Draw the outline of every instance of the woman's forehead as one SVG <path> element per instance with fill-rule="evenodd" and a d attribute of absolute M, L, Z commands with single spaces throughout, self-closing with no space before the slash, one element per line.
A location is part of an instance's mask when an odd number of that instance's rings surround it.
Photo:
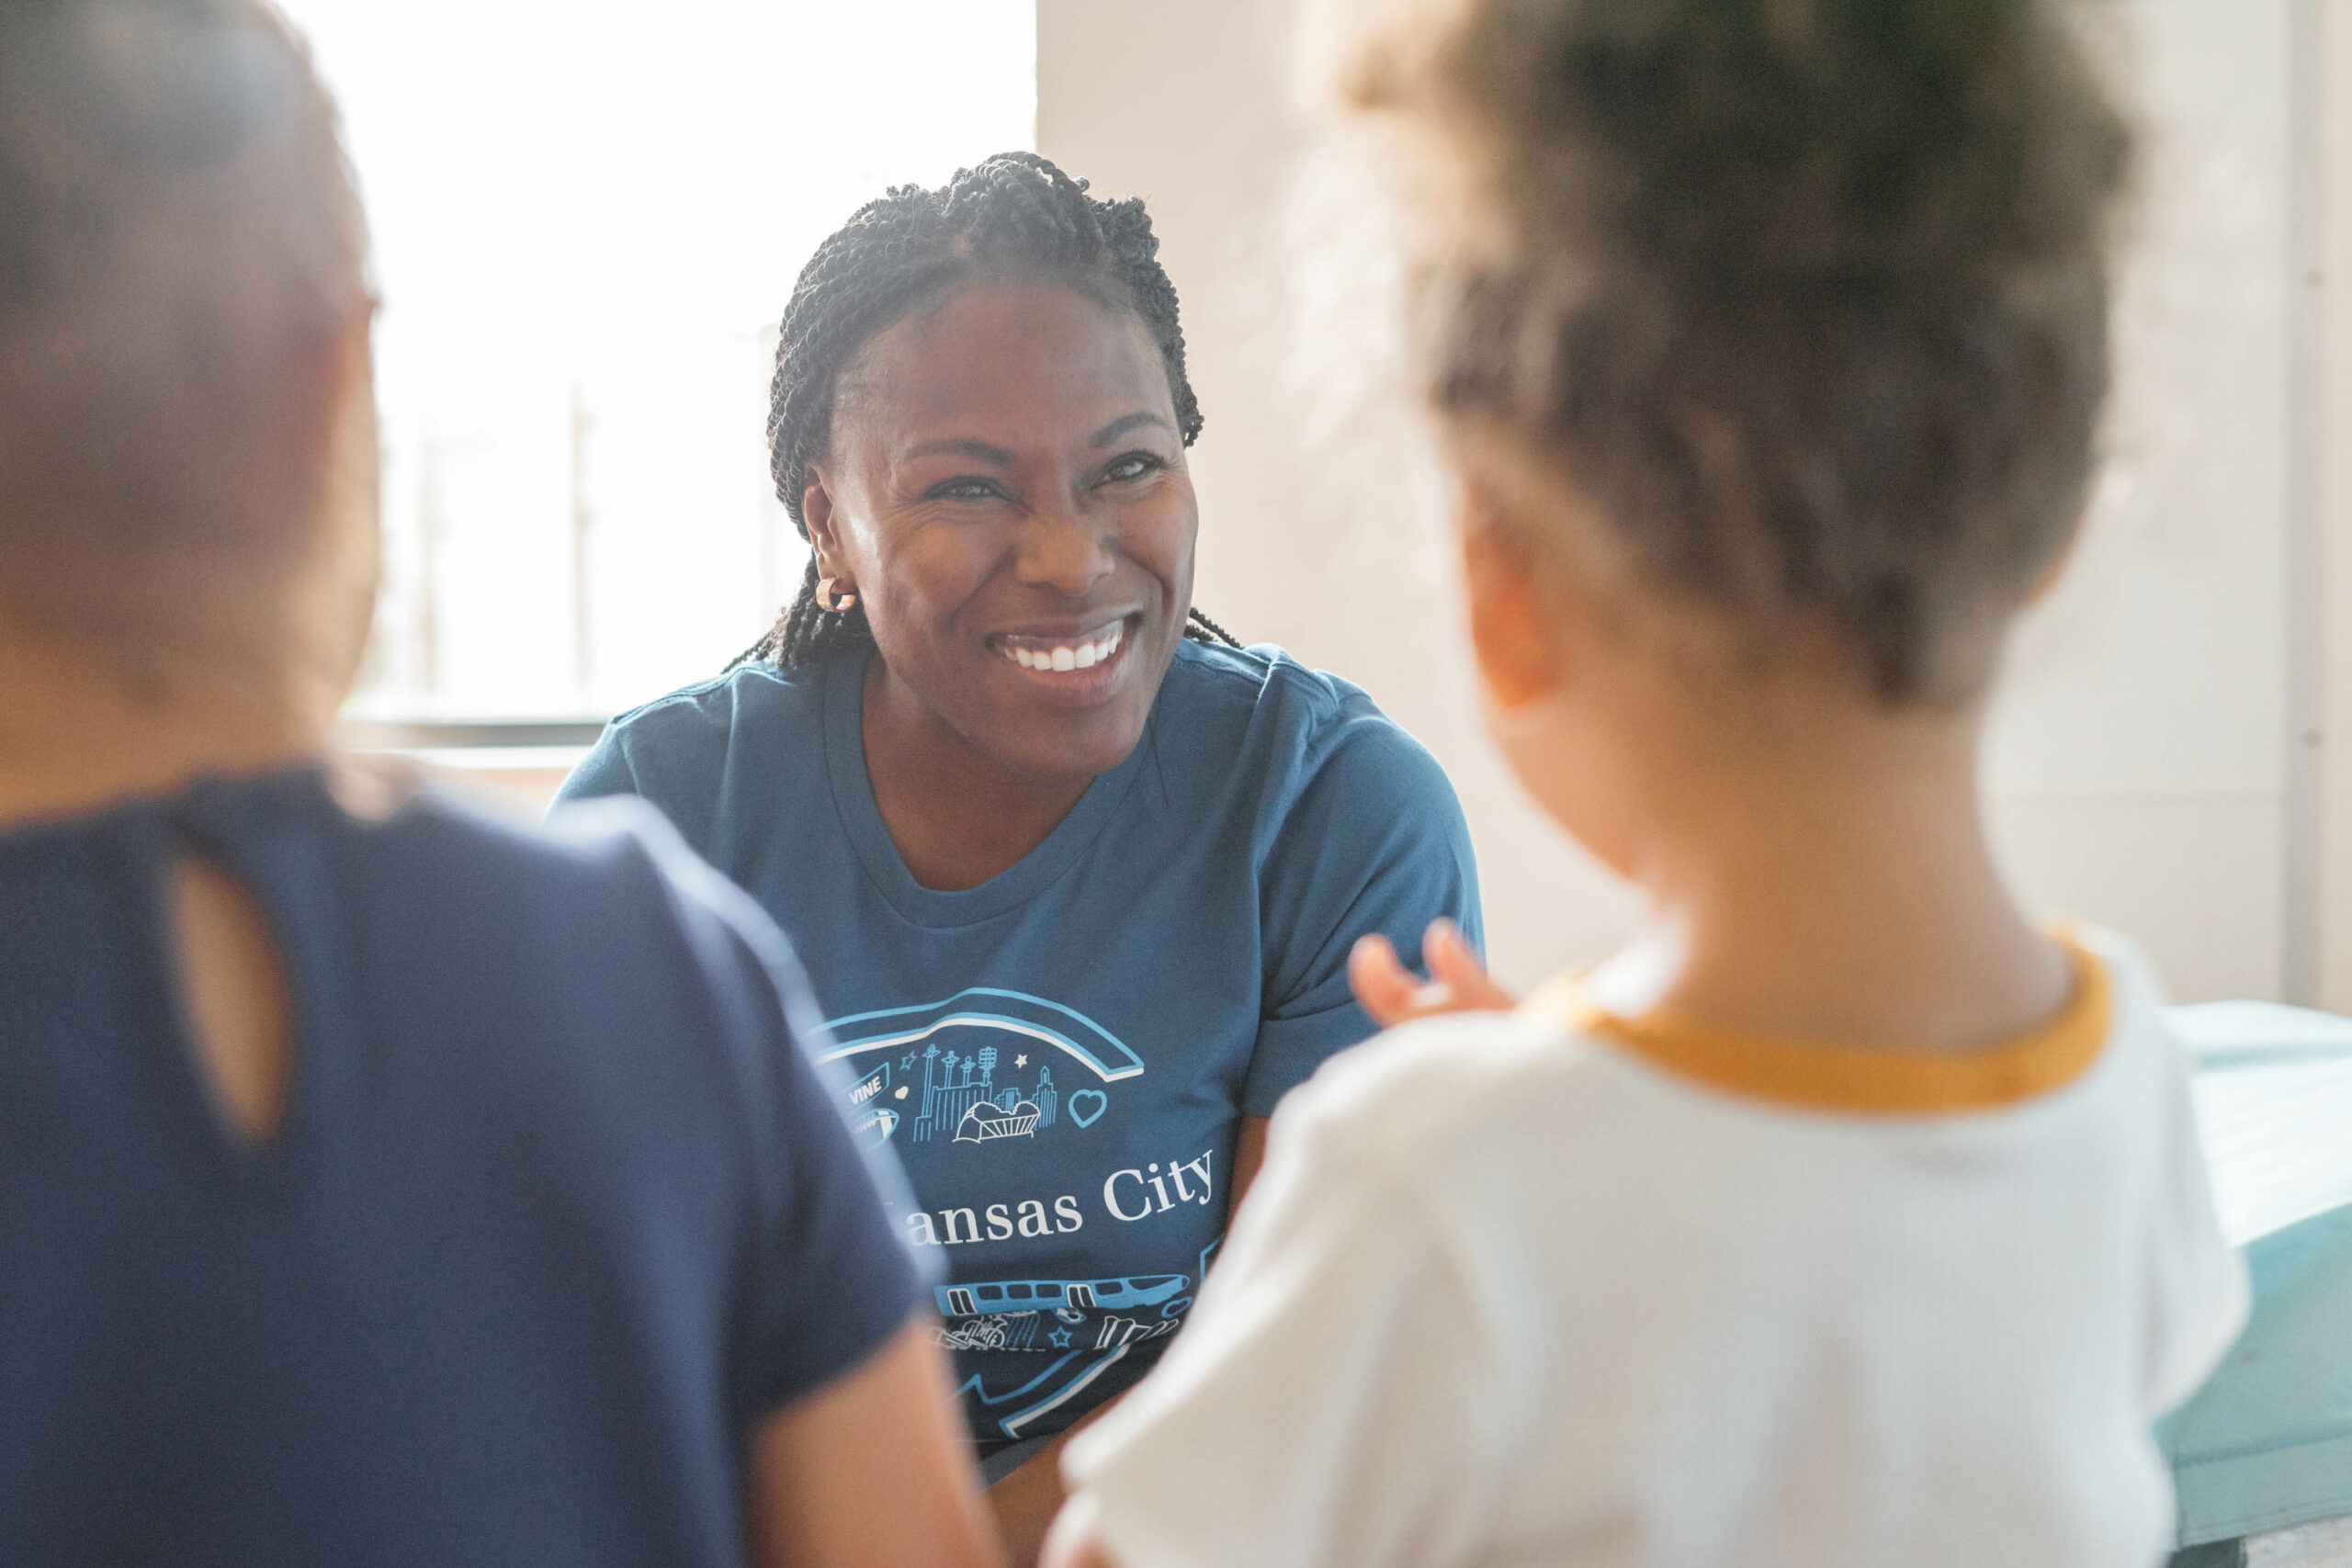
<path fill-rule="evenodd" d="M 921 308 L 876 335 L 843 371 L 835 401 L 836 437 L 854 430 L 889 448 L 956 427 L 955 432 L 1007 446 L 1090 433 L 1135 412 L 1151 412 L 1174 428 L 1171 393 L 1159 351 L 1140 319 L 1058 283 L 1035 281 L 989 281 L 970 284 Z"/>

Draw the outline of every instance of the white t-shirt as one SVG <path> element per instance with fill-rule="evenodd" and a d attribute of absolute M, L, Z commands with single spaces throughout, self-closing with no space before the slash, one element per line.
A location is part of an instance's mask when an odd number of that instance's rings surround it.
<path fill-rule="evenodd" d="M 2145 1568 L 2170 1543 L 2170 1485 L 2147 1425 L 2199 1385 L 2243 1324 L 2245 1269 L 2216 1230 L 2177 1047 L 2145 964 L 2112 936 L 2078 932 L 2074 999 L 2034 1034 L 1976 1052 L 1887 1051 L 1729 1038 L 1660 1018 L 1611 1019 L 1558 988 L 1518 1014 L 1435 1019 L 1333 1061 L 1281 1109 L 1267 1165 L 1187 1327 L 1153 1377 L 1067 1451 L 1066 1477 L 1096 1497 L 1102 1540 L 1125 1568 L 1483 1563 Z"/>

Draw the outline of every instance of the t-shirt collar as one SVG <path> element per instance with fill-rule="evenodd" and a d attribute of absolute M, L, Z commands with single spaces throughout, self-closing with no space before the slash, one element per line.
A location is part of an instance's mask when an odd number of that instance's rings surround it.
<path fill-rule="evenodd" d="M 1151 743 L 1148 733 L 1118 766 L 1096 778 L 1070 811 L 1044 841 L 1016 863 L 977 887 L 949 892 L 923 887 L 908 870 L 880 816 L 864 754 L 862 717 L 866 651 L 831 659 L 820 670 L 827 773 L 842 828 L 871 882 L 898 913 L 916 925 L 938 929 L 967 925 L 995 918 L 1026 903 L 1071 869 L 1114 817 L 1140 772 L 1143 753 Z"/>
<path fill-rule="evenodd" d="M 1549 981 L 1522 1005 L 1521 1012 L 1613 1045 L 1677 1077 L 1733 1096 L 1803 1110 L 1869 1115 L 1934 1115 L 1999 1111 L 2063 1088 L 2085 1073 L 2100 1055 L 2111 1029 L 2111 981 L 2098 958 L 2071 936 L 2053 932 L 2068 958 L 2074 982 L 2068 998 L 2047 1021 L 2022 1034 L 1971 1050 L 1854 1045 L 1743 1034 L 1655 1009 L 1634 1018 L 1614 1013 L 1590 1001 L 1581 970 Z"/>

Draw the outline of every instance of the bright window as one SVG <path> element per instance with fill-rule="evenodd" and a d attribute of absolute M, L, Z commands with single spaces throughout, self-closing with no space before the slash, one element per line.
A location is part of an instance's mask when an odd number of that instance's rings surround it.
<path fill-rule="evenodd" d="M 386 579 L 371 659 L 351 712 L 365 717 L 447 720 L 602 716 L 711 672 L 756 637 L 799 581 L 806 553 L 772 491 L 763 430 L 775 323 L 813 245 L 860 204 L 896 182 L 938 183 L 958 165 L 1035 142 L 1035 0 L 283 0 L 339 98 L 370 217 L 381 312 L 376 340 L 385 453 Z"/>

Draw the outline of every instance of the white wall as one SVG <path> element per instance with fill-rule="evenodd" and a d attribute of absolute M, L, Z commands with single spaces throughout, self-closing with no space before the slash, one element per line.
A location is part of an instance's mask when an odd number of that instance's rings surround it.
<path fill-rule="evenodd" d="M 2145 181 L 2120 314 L 2120 386 L 2109 468 L 2070 579 L 2024 629 L 1997 710 L 1987 767 L 1996 831 L 2015 876 L 2037 903 L 2124 928 L 2150 946 L 2180 997 L 2277 996 L 2284 984 L 2290 472 L 2290 0 L 2136 0 L 2120 6 L 2145 113 Z M 1279 197 L 1298 136 L 1285 111 L 1286 6 L 1266 0 L 1039 0 L 1039 149 L 1101 189 L 1148 197 L 1185 308 L 1193 374 L 1209 422 L 1194 459 L 1204 517 L 1200 604 L 1248 639 L 1270 639 L 1361 682 L 1437 752 L 1456 781 L 1479 846 L 1496 968 L 1518 985 L 1602 950 L 1628 917 L 1628 898 L 1527 807 L 1479 736 L 1427 472 L 1402 445 L 1317 457 L 1318 409 L 1280 371 Z M 2352 1009 L 2352 858 L 2339 855 L 2323 891 L 2340 925 L 2327 938 L 2335 1004 Z M 2352 822 L 2352 767 L 2326 775 L 2336 817 Z"/>
<path fill-rule="evenodd" d="M 2293 436 L 2289 400 L 2290 35 L 2288 0 L 2240 0 L 2227 6 L 2154 0 L 2117 8 L 2131 24 L 2124 54 L 2140 102 L 2143 179 L 2117 312 L 2117 378 L 2106 473 L 2076 560 L 2057 594 L 2023 627 L 1995 723 L 1987 769 L 1996 829 L 2017 879 L 2036 901 L 2118 925 L 2147 944 L 2179 996 L 2280 995 L 2283 987 L 2289 479 Z"/>

